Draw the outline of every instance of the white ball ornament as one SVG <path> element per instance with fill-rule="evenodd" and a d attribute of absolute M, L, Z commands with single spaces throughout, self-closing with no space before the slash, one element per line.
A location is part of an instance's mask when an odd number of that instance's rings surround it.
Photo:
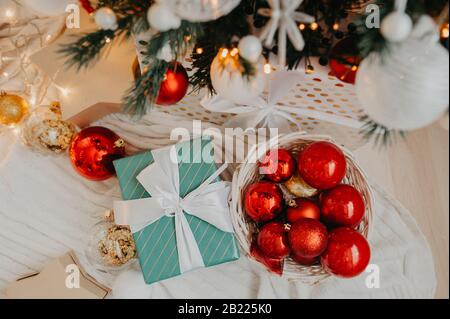
<path fill-rule="evenodd" d="M 181 18 L 174 13 L 169 6 L 163 3 L 156 3 L 150 7 L 147 14 L 147 18 L 149 23 L 152 28 L 157 30 L 163 32 L 173 29 L 178 29 L 181 25 Z"/>
<path fill-rule="evenodd" d="M 221 17 L 230 13 L 234 9 L 238 6 L 241 0 L 158 0 L 159 2 L 163 1 L 172 7 L 174 12 L 180 17 L 184 20 L 195 22 L 205 22 L 215 20 Z"/>
<path fill-rule="evenodd" d="M 384 38 L 390 42 L 396 43 L 397 42 L 401 42 L 407 39 L 410 35 L 412 31 L 413 27 L 413 22 L 409 15 L 404 12 L 398 11 L 394 11 L 385 17 L 381 25 L 381 32 Z"/>
<path fill-rule="evenodd" d="M 261 56 L 262 52 L 263 49 L 262 44 L 259 38 L 255 36 L 250 35 L 241 39 L 238 47 L 240 52 L 240 56 L 245 59 L 252 63 L 257 63 L 259 60 Z"/>
<path fill-rule="evenodd" d="M 95 21 L 98 26 L 104 30 L 110 30 L 115 31 L 118 27 L 117 17 L 114 11 L 110 8 L 106 7 L 102 7 L 95 12 Z"/>
<path fill-rule="evenodd" d="M 392 47 L 383 57 L 378 53 L 373 53 L 362 62 L 359 69 L 356 82 L 356 91 L 360 102 L 367 115 L 377 123 L 390 129 L 407 131 L 421 128 L 427 126 L 440 119 L 448 109 L 449 103 L 449 52 L 437 42 L 434 33 L 436 26 L 430 27 L 429 18 L 423 18 L 417 25 L 409 39 L 404 42 Z"/>
<path fill-rule="evenodd" d="M 250 103 L 256 98 L 261 95 L 265 88 L 267 83 L 267 75 L 264 71 L 264 62 L 261 60 L 255 64 L 255 74 L 249 77 L 243 76 L 239 67 L 236 66 L 232 60 L 230 63 L 225 62 L 221 52 L 218 53 L 211 66 L 211 80 L 214 88 L 219 95 L 225 99 L 230 101 L 236 104 L 243 105 Z"/>

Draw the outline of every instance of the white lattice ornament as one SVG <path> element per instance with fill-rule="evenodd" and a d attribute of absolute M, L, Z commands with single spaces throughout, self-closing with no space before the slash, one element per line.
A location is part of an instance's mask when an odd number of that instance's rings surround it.
<path fill-rule="evenodd" d="M 287 96 L 278 103 L 299 109 L 297 114 L 291 114 L 297 123 L 290 123 L 287 128 L 279 128 L 287 132 L 304 131 L 310 134 L 322 134 L 332 136 L 339 143 L 350 149 L 356 149 L 366 142 L 361 138 L 360 131 L 362 124 L 360 120 L 364 113 L 359 104 L 353 85 L 342 82 L 334 76 L 329 75 L 326 67 L 321 67 L 312 61 L 317 71 L 313 74 L 307 74 L 302 82 L 297 83 Z M 206 92 L 202 92 L 196 95 L 189 95 L 176 105 L 168 106 L 156 106 L 157 110 L 189 119 L 202 121 L 225 127 L 235 116 L 234 114 L 213 112 L 202 107 L 200 103 Z M 188 66 L 191 61 L 186 61 Z"/>

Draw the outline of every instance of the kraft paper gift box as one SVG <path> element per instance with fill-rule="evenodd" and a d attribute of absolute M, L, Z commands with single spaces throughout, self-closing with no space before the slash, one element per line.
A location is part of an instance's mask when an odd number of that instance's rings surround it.
<path fill-rule="evenodd" d="M 147 284 L 153 283 L 177 276 L 191 269 L 182 272 L 180 264 L 180 252 L 177 246 L 176 221 L 174 217 L 163 216 L 141 230 L 136 232 L 132 229 L 138 252 L 140 264 Z M 178 159 L 179 187 L 179 198 L 184 198 L 218 173 L 217 166 L 214 161 L 212 144 L 210 138 L 201 138 L 200 143 L 202 152 L 194 152 L 193 147 L 193 141 L 184 142 L 174 146 Z M 237 260 L 240 256 L 234 233 L 222 231 L 205 220 L 192 215 L 183 208 L 184 215 L 195 238 L 195 245 L 200 253 L 204 267 L 210 267 Z M 138 179 L 140 174 L 155 161 L 153 152 L 146 152 L 135 156 L 115 161 L 114 163 L 121 188 L 124 205 L 131 202 L 138 202 L 152 197 Z M 183 159 L 180 154 L 183 147 L 189 150 L 190 160 Z M 203 162 L 200 157 L 206 147 L 211 151 L 207 152 L 211 158 Z M 117 224 L 129 224 L 118 222 L 119 211 L 115 202 L 115 215 Z M 206 210 L 201 213 L 211 214 L 209 218 L 218 210 Z M 223 208 L 230 218 L 226 199 Z M 161 180 L 151 180 L 147 183 L 161 183 Z M 219 177 L 213 181 L 223 183 Z M 138 213 L 131 208 L 129 214 Z M 228 196 L 221 190 L 222 196 Z M 182 251 L 181 256 L 186 254 Z M 230 225 L 232 232 L 231 220 Z"/>

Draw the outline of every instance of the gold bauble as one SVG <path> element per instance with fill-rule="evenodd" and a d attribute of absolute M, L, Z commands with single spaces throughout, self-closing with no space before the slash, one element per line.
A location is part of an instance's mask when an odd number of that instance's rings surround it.
<path fill-rule="evenodd" d="M 28 112 L 29 108 L 27 101 L 21 97 L 16 95 L 8 94 L 4 92 L 0 92 L 0 124 L 7 125 L 15 125 L 19 123 L 25 116 Z"/>
<path fill-rule="evenodd" d="M 63 120 L 59 103 L 54 103 L 50 106 L 40 106 L 27 116 L 22 126 L 22 135 L 26 143 L 34 149 L 42 153 L 48 154 L 53 153 L 59 154 L 67 150 L 71 144 L 73 138 L 76 133 L 76 129 L 74 125 Z"/>
<path fill-rule="evenodd" d="M 309 198 L 314 196 L 318 194 L 319 191 L 316 189 L 307 184 L 299 175 L 294 175 L 291 179 L 284 183 L 284 185 L 288 190 L 290 193 L 297 197 L 305 198 Z"/>

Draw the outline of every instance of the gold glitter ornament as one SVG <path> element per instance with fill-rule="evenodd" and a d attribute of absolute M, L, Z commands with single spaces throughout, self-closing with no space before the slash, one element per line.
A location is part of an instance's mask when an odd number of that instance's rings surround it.
<path fill-rule="evenodd" d="M 59 103 L 54 102 L 50 107 L 46 106 L 39 107 L 30 114 L 24 121 L 22 129 L 22 134 L 26 143 L 34 149 L 42 153 L 49 154 L 51 153 L 56 154 L 62 153 L 68 149 L 76 132 L 76 129 L 74 125 L 66 121 L 62 120 L 61 112 Z"/>
<path fill-rule="evenodd" d="M 284 185 L 290 193 L 297 197 L 302 198 L 310 198 L 318 194 L 319 191 L 316 189 L 307 184 L 299 175 L 294 175 L 291 179 L 284 183 Z"/>
<path fill-rule="evenodd" d="M 5 126 L 17 125 L 25 116 L 28 112 L 29 108 L 27 101 L 21 97 L 17 95 L 9 94 L 2 91 L 0 94 L 0 125 L 7 125 Z"/>

